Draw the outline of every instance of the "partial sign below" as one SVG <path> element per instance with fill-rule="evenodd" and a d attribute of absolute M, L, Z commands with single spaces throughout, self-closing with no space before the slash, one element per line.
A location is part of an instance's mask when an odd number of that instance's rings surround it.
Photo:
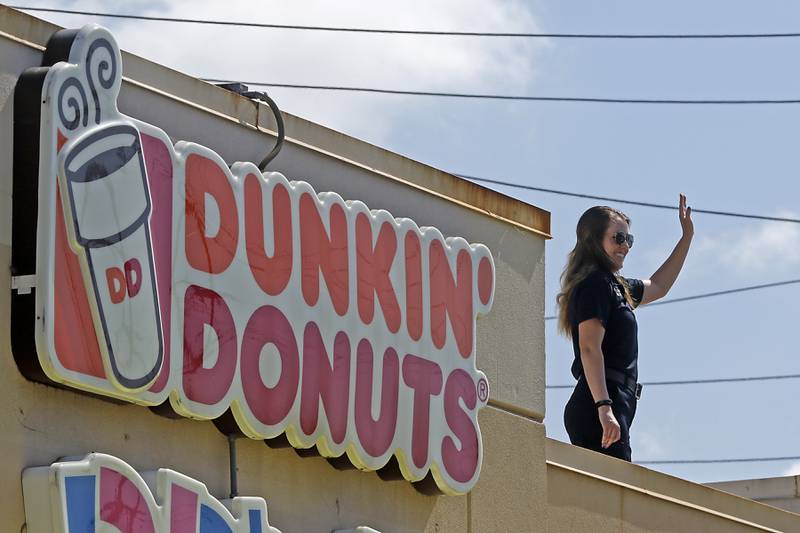
<path fill-rule="evenodd" d="M 162 469 L 140 475 L 130 466 L 116 457 L 99 453 L 92 453 L 81 459 L 58 462 L 48 466 L 28 468 L 22 474 L 27 533 L 100 533 L 104 532 L 127 533 L 281 533 L 269 525 L 266 501 L 258 497 L 242 497 L 221 501 L 211 496 L 204 484 L 172 470 Z"/>

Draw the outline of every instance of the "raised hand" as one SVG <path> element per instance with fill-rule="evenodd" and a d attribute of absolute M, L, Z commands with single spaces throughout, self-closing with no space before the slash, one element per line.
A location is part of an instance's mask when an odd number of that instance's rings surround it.
<path fill-rule="evenodd" d="M 694 233 L 694 229 L 693 222 L 691 218 L 691 207 L 687 207 L 686 202 L 686 197 L 684 194 L 680 194 L 679 199 L 679 219 L 684 237 L 692 237 Z"/>

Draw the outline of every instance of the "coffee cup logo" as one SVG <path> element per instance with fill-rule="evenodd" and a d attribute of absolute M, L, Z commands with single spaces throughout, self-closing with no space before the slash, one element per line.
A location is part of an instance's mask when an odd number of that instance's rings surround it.
<path fill-rule="evenodd" d="M 59 164 L 59 183 L 71 249 L 80 257 L 92 309 L 96 333 L 108 375 L 118 386 L 128 390 L 141 390 L 152 384 L 160 371 L 163 359 L 163 342 L 149 221 L 151 202 L 139 131 L 129 123 L 106 119 L 116 112 L 113 103 L 119 85 L 118 52 L 107 39 L 95 39 L 88 48 L 83 70 L 65 78 L 58 92 L 60 127 L 75 134 L 61 153 Z"/>

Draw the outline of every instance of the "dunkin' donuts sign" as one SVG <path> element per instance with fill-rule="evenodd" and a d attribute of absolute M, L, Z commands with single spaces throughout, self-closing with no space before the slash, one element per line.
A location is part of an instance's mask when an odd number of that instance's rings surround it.
<path fill-rule="evenodd" d="M 488 401 L 487 377 L 476 368 L 475 320 L 492 307 L 495 268 L 488 248 L 457 238 L 444 238 L 440 232 L 329 192 L 316 193 L 309 184 L 272 172 L 262 173 L 250 162 L 228 165 L 211 149 L 188 142 L 172 143 L 164 131 L 118 112 L 116 102 L 122 79 L 121 53 L 109 32 L 95 25 L 55 33 L 44 54 L 44 67 L 26 70 L 15 90 L 14 273 L 18 290 L 13 296 L 14 352 L 19 366 L 28 377 L 148 406 L 167 403 L 182 416 L 208 421 L 230 412 L 243 433 L 254 439 L 271 439 L 285 433 L 293 447 L 315 447 L 326 458 L 345 454 L 357 468 L 375 471 L 396 455 L 403 475 L 413 482 L 431 473 L 440 489 L 451 494 L 468 492 L 477 480 L 483 455 L 477 413 Z"/>

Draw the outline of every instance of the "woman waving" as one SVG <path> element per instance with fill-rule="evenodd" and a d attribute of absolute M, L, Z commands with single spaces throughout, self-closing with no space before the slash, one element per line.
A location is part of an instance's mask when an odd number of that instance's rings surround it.
<path fill-rule="evenodd" d="M 591 207 L 580 218 L 576 228 L 577 241 L 561 277 L 561 292 L 557 295 L 559 331 L 572 339 L 574 355 L 572 373 L 578 382 L 565 408 L 564 422 L 572 444 L 629 461 L 631 457 L 629 433 L 642 387 L 638 383 L 638 356 L 637 323 L 633 310 L 640 305 L 652 302 L 666 295 L 676 280 L 686 258 L 694 232 L 690 208 L 686 206 L 686 198 L 681 193 L 678 208 L 682 236 L 667 259 L 649 279 L 624 278 L 619 273 L 635 240 L 630 231 L 631 219 L 618 210 L 604 206 Z"/>

